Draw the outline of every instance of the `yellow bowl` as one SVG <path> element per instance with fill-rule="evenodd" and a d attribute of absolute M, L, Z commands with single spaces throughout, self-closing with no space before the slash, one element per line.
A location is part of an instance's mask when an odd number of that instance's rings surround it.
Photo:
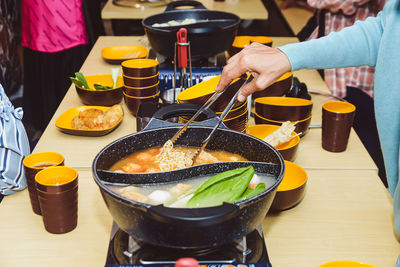
<path fill-rule="evenodd" d="M 192 103 L 202 105 L 210 98 L 215 91 L 215 87 L 218 85 L 221 75 L 219 75 L 210 79 L 197 84 L 181 92 L 177 97 L 177 103 Z M 244 78 L 239 78 L 234 80 L 220 97 L 211 105 L 210 109 L 216 112 L 222 112 L 239 88 L 243 84 L 245 80 Z M 240 106 L 243 104 L 238 102 L 234 105 L 232 109 Z"/>
<path fill-rule="evenodd" d="M 278 121 L 297 121 L 305 119 L 311 116 L 313 104 L 313 102 L 309 100 L 299 98 L 289 97 L 262 97 L 255 99 L 255 112 L 261 116 L 268 119 Z"/>
<path fill-rule="evenodd" d="M 249 45 L 254 42 L 260 43 L 271 47 L 273 42 L 272 38 L 271 38 L 267 36 L 236 36 L 233 43 L 231 47 L 228 51 L 229 56 L 231 57 L 242 50 L 245 47 Z"/>
<path fill-rule="evenodd" d="M 279 145 L 278 146 L 274 148 L 279 151 L 285 160 L 291 161 L 295 160 L 300 140 L 300 136 L 296 136 L 289 141 Z M 275 125 L 263 124 L 259 124 L 255 125 L 252 125 L 247 127 L 247 134 L 251 135 L 258 138 L 262 140 L 274 132 L 279 129 L 280 126 Z M 294 130 L 292 133 L 293 136 L 297 134 Z"/>
<path fill-rule="evenodd" d="M 136 116 L 137 113 L 141 104 L 144 103 L 148 102 L 155 103 L 159 102 L 159 98 L 160 92 L 157 93 L 157 94 L 147 97 L 134 97 L 127 95 L 124 92 L 124 96 L 125 102 L 130 113 Z"/>
<path fill-rule="evenodd" d="M 282 181 L 278 187 L 275 197 L 271 206 L 271 210 L 276 211 L 280 211 L 289 209 L 295 206 L 300 203 L 303 198 L 305 194 L 306 183 L 308 178 L 308 176 L 306 172 L 303 168 L 296 164 L 285 160 L 285 172 Z"/>
<path fill-rule="evenodd" d="M 156 75 L 158 72 L 159 63 L 157 60 L 151 59 L 130 59 L 132 60 L 127 60 L 122 62 L 121 64 L 123 72 L 124 75 L 130 77 L 150 77 Z"/>
<path fill-rule="evenodd" d="M 308 132 L 311 121 L 312 116 L 309 117 L 303 120 L 297 121 L 290 121 L 292 122 L 296 122 L 295 128 L 295 132 L 300 134 L 300 137 L 302 137 Z M 255 124 L 268 124 L 281 126 L 284 121 L 277 121 L 268 119 L 261 116 L 255 112 L 254 113 Z"/>
<path fill-rule="evenodd" d="M 113 86 L 112 74 L 98 74 L 96 75 L 89 75 L 85 76 L 88 85 L 91 89 L 84 88 L 75 86 L 77 93 L 83 104 L 88 105 L 107 106 L 111 106 L 120 103 L 122 99 L 123 81 L 122 76 L 117 76 L 117 83 L 115 88 L 103 90 L 98 90 L 94 89 L 94 84 L 100 84 L 103 86 Z"/>
<path fill-rule="evenodd" d="M 291 72 L 287 72 L 272 84 L 263 90 L 253 93 L 253 99 L 260 98 L 258 97 L 277 96 L 282 96 L 288 93 L 292 85 L 293 77 L 293 73 Z"/>

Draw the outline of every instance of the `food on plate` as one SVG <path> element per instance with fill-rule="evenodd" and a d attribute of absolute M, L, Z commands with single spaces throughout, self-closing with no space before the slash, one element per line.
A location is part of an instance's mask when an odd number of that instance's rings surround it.
<path fill-rule="evenodd" d="M 264 141 L 271 145 L 271 146 L 276 147 L 284 143 L 289 141 L 296 136 L 302 134 L 300 133 L 295 134 L 297 135 L 292 135 L 293 130 L 294 131 L 296 122 L 295 124 L 289 121 L 286 121 L 275 131 L 271 134 L 264 138 Z"/>
<path fill-rule="evenodd" d="M 202 151 L 198 156 L 192 165 L 192 159 L 197 148 L 189 147 L 180 147 L 182 146 L 173 147 L 172 142 L 169 141 L 162 147 L 151 148 L 147 150 L 136 152 L 116 162 L 110 169 L 110 171 L 122 171 L 128 173 L 155 172 L 175 170 L 195 165 L 227 161 L 248 161 L 247 159 L 237 154 L 231 153 L 224 151 Z"/>
<path fill-rule="evenodd" d="M 207 207 L 220 205 L 224 202 L 232 203 L 250 198 L 264 191 L 275 182 L 273 176 L 264 175 L 254 173 L 254 169 L 251 165 L 246 167 L 231 170 L 220 173 L 216 175 L 209 175 L 191 178 L 171 183 L 164 184 L 129 186 L 122 187 L 116 186 L 110 186 L 112 190 L 129 199 L 136 201 L 154 205 L 164 204 L 164 206 L 178 208 L 190 208 Z M 257 185 L 252 182 L 257 180 Z"/>
<path fill-rule="evenodd" d="M 172 20 L 165 23 L 155 23 L 151 26 L 154 27 L 162 27 L 179 26 L 184 25 L 193 24 L 197 22 L 197 20 L 192 18 L 185 18 L 184 20 L 180 21 Z"/>
<path fill-rule="evenodd" d="M 88 108 L 80 111 L 78 115 L 73 118 L 71 124 L 72 128 L 77 129 L 84 130 L 89 129 L 98 130 L 102 130 L 110 128 L 120 121 L 123 116 L 123 110 L 121 105 L 118 104 L 113 106 L 109 109 L 105 111 L 105 112 L 99 109 L 93 108 Z"/>

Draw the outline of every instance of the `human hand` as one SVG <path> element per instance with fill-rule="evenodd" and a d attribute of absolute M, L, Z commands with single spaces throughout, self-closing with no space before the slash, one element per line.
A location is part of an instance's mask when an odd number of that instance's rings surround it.
<path fill-rule="evenodd" d="M 216 91 L 221 91 L 224 87 L 243 74 L 247 72 L 251 73 L 254 78 L 252 81 L 244 86 L 238 96 L 238 101 L 243 102 L 247 97 L 249 95 L 257 91 L 263 90 L 273 83 L 285 73 L 291 71 L 291 66 L 288 58 L 282 51 L 276 48 L 272 48 L 258 43 L 252 43 L 250 46 L 246 47 L 240 52 L 229 59 L 222 72 L 221 78 L 216 88 Z"/>

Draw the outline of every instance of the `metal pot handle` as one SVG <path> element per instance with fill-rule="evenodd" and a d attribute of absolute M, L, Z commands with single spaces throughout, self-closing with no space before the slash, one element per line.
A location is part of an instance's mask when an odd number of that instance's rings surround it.
<path fill-rule="evenodd" d="M 182 104 L 172 104 L 161 108 L 154 113 L 152 117 L 158 119 L 163 120 L 181 115 L 192 115 L 196 113 L 199 109 L 201 106 L 196 104 L 186 103 Z M 211 110 L 210 109 L 206 109 L 202 114 L 206 116 L 208 120 L 209 119 L 216 117 L 217 117 L 217 114 Z"/>
<path fill-rule="evenodd" d="M 166 127 L 170 127 L 183 126 L 183 124 L 174 123 L 165 121 L 165 119 L 181 115 L 191 115 L 195 114 L 200 107 L 199 105 L 188 103 L 182 104 L 174 104 L 163 107 L 154 113 L 152 118 L 148 124 L 143 130 L 143 131 L 160 128 Z M 218 115 L 210 109 L 206 109 L 202 114 L 208 118 L 202 122 L 193 123 L 193 125 L 198 126 L 214 127 L 219 121 Z M 219 128 L 228 129 L 222 122 Z"/>
<path fill-rule="evenodd" d="M 164 222 L 173 224 L 180 223 L 189 223 L 195 227 L 209 226 L 210 225 L 218 224 L 239 215 L 240 210 L 238 206 L 230 203 L 223 203 L 223 205 L 214 207 L 187 209 L 189 208 L 168 208 L 162 205 L 152 206 L 148 209 L 147 216 L 149 216 L 156 220 Z"/>
<path fill-rule="evenodd" d="M 177 7 L 184 6 L 191 6 L 194 7 L 189 10 L 198 9 L 207 9 L 203 4 L 197 1 L 185 0 L 183 1 L 175 1 L 168 4 L 164 12 L 167 12 L 177 10 Z"/>

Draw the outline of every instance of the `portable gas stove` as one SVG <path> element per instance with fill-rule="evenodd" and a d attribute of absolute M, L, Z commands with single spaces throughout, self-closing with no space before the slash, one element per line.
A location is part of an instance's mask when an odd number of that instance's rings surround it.
<path fill-rule="evenodd" d="M 128 266 L 126 265 L 143 266 L 149 265 L 156 266 L 174 266 L 175 262 L 180 258 L 187 257 L 195 258 L 203 267 L 209 266 L 210 267 L 235 266 L 248 267 L 272 267 L 269 259 L 261 226 L 243 238 L 232 243 L 220 247 L 195 250 L 182 250 L 155 246 L 147 244 L 142 244 L 136 241 L 129 235 L 123 231 L 114 223 L 113 225 L 106 263 L 106 266 Z"/>

